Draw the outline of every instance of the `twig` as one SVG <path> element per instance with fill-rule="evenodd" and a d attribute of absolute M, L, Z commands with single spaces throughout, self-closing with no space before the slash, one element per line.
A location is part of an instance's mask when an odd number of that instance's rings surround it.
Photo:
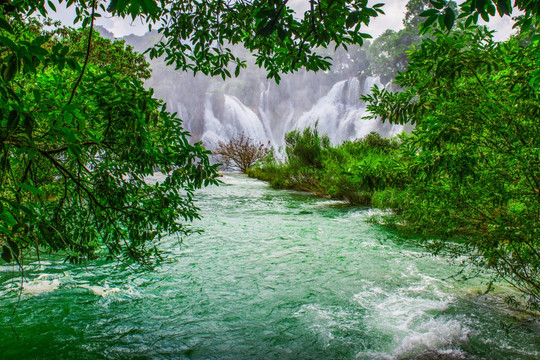
<path fill-rule="evenodd" d="M 90 28 L 88 38 L 86 54 L 85 60 L 79 77 L 73 88 L 70 98 L 67 104 L 67 105 L 71 104 L 72 101 L 74 97 L 76 90 L 83 78 L 89 59 L 91 47 L 91 43 L 93 32 L 96 0 L 92 0 L 92 8 Z"/>

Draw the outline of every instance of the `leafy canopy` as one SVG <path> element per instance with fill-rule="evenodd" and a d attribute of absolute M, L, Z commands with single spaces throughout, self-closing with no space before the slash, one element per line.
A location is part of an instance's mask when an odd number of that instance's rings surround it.
<path fill-rule="evenodd" d="M 193 200 L 194 191 L 204 185 L 215 183 L 216 169 L 209 163 L 208 152 L 199 144 L 190 144 L 188 134 L 182 130 L 180 120 L 166 111 L 162 102 L 152 98 L 152 91 L 144 89 L 142 80 L 149 77 L 148 65 L 142 55 L 134 53 L 122 43 L 112 43 L 89 29 L 44 31 L 38 22 L 11 14 L 3 18 L 0 40 L 0 179 L 0 242 L 2 258 L 8 262 L 15 261 L 22 268 L 24 258 L 30 254 L 60 253 L 76 264 L 102 255 L 145 262 L 157 255 L 154 240 L 167 233 L 187 234 L 190 230 L 184 223 L 198 217 Z M 158 171 L 166 177 L 159 183 L 148 178 Z"/>
<path fill-rule="evenodd" d="M 305 68 L 309 70 L 328 70 L 331 58 L 319 54 L 317 48 L 362 43 L 369 35 L 360 30 L 382 12 L 380 3 L 369 7 L 366 0 L 307 0 L 304 15 L 296 15 L 286 0 L 252 1 L 59 0 L 64 4 L 74 7 L 84 30 L 45 31 L 30 16 L 55 11 L 54 3 L 43 0 L 15 0 L 11 2 L 0 1 L 0 168 L 0 240 L 4 260 L 21 262 L 27 251 L 66 252 L 70 260 L 77 262 L 97 257 L 103 244 L 111 257 L 120 256 L 142 261 L 152 257 L 152 240 L 167 232 L 189 232 L 179 219 L 190 220 L 198 216 L 193 201 L 193 190 L 215 181 L 215 168 L 209 164 L 206 151 L 199 144 L 191 145 L 174 114 L 169 114 L 141 83 L 149 75 L 145 60 L 121 45 L 108 42 L 93 33 L 94 19 L 102 15 L 115 15 L 145 21 L 162 35 L 161 41 L 149 51 L 150 58 L 161 57 L 174 68 L 225 77 L 238 74 L 245 62 L 230 51 L 231 45 L 240 44 L 255 55 L 257 64 L 268 71 L 268 76 L 279 81 L 279 74 Z M 462 15 L 457 16 L 451 5 L 444 0 L 433 0 L 432 8 L 423 13 L 425 30 L 435 21 L 446 30 L 452 29 L 457 17 L 464 18 L 466 26 L 488 16 L 511 14 L 510 1 L 472 0 L 461 4 Z M 477 64 L 464 45 L 462 51 L 443 53 L 445 62 L 428 63 L 414 68 L 453 81 Z M 525 12 L 520 24 L 524 28 L 536 28 L 538 17 L 538 1 L 516 0 L 513 6 Z M 395 96 L 401 106 L 393 108 L 405 118 L 410 107 L 422 108 L 409 95 L 432 79 L 420 78 L 410 91 Z M 530 82 L 538 81 L 538 37 L 526 40 L 535 44 L 534 51 L 526 53 L 536 71 Z M 163 182 L 154 183 L 146 179 L 157 171 L 167 175 Z M 378 109 L 382 115 L 395 104 L 393 100 Z M 520 54 L 505 58 L 505 64 L 513 64 Z M 453 38 L 441 36 L 440 41 L 455 42 Z M 477 77 L 466 76 L 463 86 Z M 517 85 L 503 81 L 503 89 Z M 526 95 L 523 109 L 531 109 Z M 426 50 L 428 61 L 433 52 Z M 506 79 L 501 72 L 496 79 Z M 452 71 L 436 73 L 450 67 Z"/>
<path fill-rule="evenodd" d="M 529 296 L 529 305 L 537 310 L 540 303 L 540 129 L 540 95 L 533 81 L 538 70 L 537 61 L 540 43 L 533 40 L 535 33 L 527 30 L 503 43 L 493 42 L 492 33 L 485 28 L 460 24 L 454 32 L 436 31 L 415 50 L 410 53 L 410 66 L 395 79 L 404 90 L 394 93 L 378 89 L 363 98 L 370 103 L 368 108 L 374 115 L 398 124 L 411 123 L 416 125 L 411 137 L 403 144 L 403 150 L 409 161 L 407 177 L 411 180 L 398 207 L 402 212 L 402 220 L 414 229 L 441 240 L 433 242 L 434 250 L 453 249 L 455 256 L 464 255 L 476 266 L 495 270 L 498 275 Z M 455 248 L 455 238 L 462 240 L 461 246 Z"/>
<path fill-rule="evenodd" d="M 255 55 L 257 64 L 268 71 L 268 77 L 279 79 L 279 74 L 305 68 L 309 70 L 328 70 L 330 66 L 329 58 L 318 54 L 314 49 L 320 47 L 337 46 L 351 44 L 362 44 L 363 40 L 372 36 L 360 31 L 362 26 L 369 24 L 370 20 L 383 12 L 379 3 L 369 7 L 366 0 L 327 1 L 306 1 L 307 9 L 302 17 L 295 15 L 287 0 L 223 1 L 197 1 L 113 0 L 109 1 L 93 0 L 59 0 L 69 6 L 75 6 L 77 14 L 76 20 L 87 26 L 95 7 L 94 17 L 107 14 L 141 20 L 149 24 L 149 28 L 157 28 L 164 38 L 149 52 L 151 58 L 164 56 L 167 63 L 179 69 L 226 77 L 231 76 L 230 67 L 234 65 L 236 75 L 245 64 L 245 60 L 238 58 L 230 49 L 230 45 L 241 44 Z M 19 13 L 27 15 L 38 12 L 45 16 L 47 12 L 46 4 L 52 8 L 52 3 L 43 1 L 15 0 L 13 5 Z"/>

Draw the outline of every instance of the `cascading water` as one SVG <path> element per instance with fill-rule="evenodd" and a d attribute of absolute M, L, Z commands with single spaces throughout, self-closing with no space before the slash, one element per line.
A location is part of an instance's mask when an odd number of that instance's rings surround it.
<path fill-rule="evenodd" d="M 269 98 L 270 88 L 271 84 L 269 83 L 267 84 L 261 83 L 260 86 L 259 106 L 258 108 L 261 120 L 268 136 L 271 144 L 275 146 L 276 142 L 275 142 L 272 130 L 271 121 L 270 103 Z"/>
<path fill-rule="evenodd" d="M 362 119 L 366 114 L 365 105 L 358 98 L 363 94 L 367 94 L 374 84 L 382 86 L 378 77 L 360 75 L 370 67 L 363 52 L 349 48 L 349 52 L 339 50 L 329 55 L 334 57 L 332 71 L 315 73 L 306 71 L 300 71 L 293 74 L 283 74 L 279 85 L 272 80 L 268 80 L 266 71 L 260 69 L 254 64 L 250 64 L 238 77 L 221 80 L 199 73 L 194 76 L 190 73 L 176 71 L 165 66 L 162 61 L 151 60 L 153 73 L 146 85 L 154 89 L 156 97 L 165 100 L 169 111 L 178 113 L 178 117 L 183 118 L 183 127 L 191 133 L 193 142 L 202 140 L 207 148 L 212 149 L 219 141 L 226 141 L 243 132 L 255 140 L 264 143 L 270 142 L 275 148 L 284 144 L 284 135 L 291 130 L 313 125 L 318 121 L 319 131 L 328 134 L 334 143 L 361 137 L 372 131 L 377 131 L 383 136 L 392 136 L 402 131 L 404 127 L 383 124 L 379 121 Z M 139 51 L 144 51 L 152 40 L 146 37 L 131 36 L 125 40 Z M 251 57 L 241 46 L 234 49 L 239 53 Z M 152 33 L 151 37 L 158 37 L 158 33 Z"/>
<path fill-rule="evenodd" d="M 328 135 L 331 141 L 336 144 L 348 140 L 352 140 L 363 137 L 373 131 L 379 132 L 383 136 L 387 137 L 395 135 L 402 131 L 402 127 L 383 124 L 378 120 L 371 120 L 363 119 L 366 114 L 366 108 L 364 103 L 360 99 L 361 95 L 369 93 L 371 89 L 374 85 L 383 86 L 380 82 L 378 77 L 365 77 L 363 86 L 361 86 L 361 79 L 355 77 L 341 81 L 335 84 L 327 95 L 322 98 L 313 106 L 311 110 L 303 114 L 295 124 L 290 127 L 301 129 L 309 126 L 314 127 L 317 123 L 317 127 L 320 132 Z"/>
<path fill-rule="evenodd" d="M 204 124 L 204 133 L 202 137 L 202 141 L 207 147 L 211 148 L 215 147 L 218 143 L 226 141 L 238 135 L 243 132 L 247 136 L 256 141 L 264 143 L 268 141 L 269 136 L 265 130 L 262 122 L 257 115 L 243 104 L 238 98 L 228 95 L 208 94 L 205 101 Z"/>
<path fill-rule="evenodd" d="M 333 83 L 327 78 L 319 84 L 311 78 L 305 78 L 296 74 L 282 81 L 279 85 L 267 80 L 250 79 L 241 81 L 229 80 L 209 86 L 204 96 L 204 106 L 195 109 L 196 104 L 175 100 L 171 109 L 179 112 L 179 116 L 184 116 L 184 127 L 191 131 L 196 140 L 202 140 L 206 147 L 212 149 L 220 142 L 225 142 L 242 133 L 254 140 L 265 144 L 269 141 L 274 148 L 283 145 L 285 134 L 291 130 L 317 126 L 320 133 L 327 134 L 335 144 L 348 140 L 354 140 L 375 131 L 386 137 L 393 136 L 402 131 L 404 127 L 385 124 L 378 120 L 367 120 L 362 118 L 366 115 L 366 106 L 360 99 L 361 95 L 368 93 L 373 85 L 383 86 L 378 77 L 356 76 Z M 257 87 L 252 84 L 255 80 L 259 82 Z M 178 98 L 184 98 L 179 91 Z M 167 103 L 171 103 L 171 96 Z"/>

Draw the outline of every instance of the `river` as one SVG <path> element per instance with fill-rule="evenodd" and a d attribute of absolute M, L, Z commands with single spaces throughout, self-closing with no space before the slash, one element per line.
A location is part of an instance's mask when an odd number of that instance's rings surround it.
<path fill-rule="evenodd" d="M 321 199 L 306 193 L 273 190 L 265 183 L 238 175 L 225 175 L 221 186 L 207 188 L 197 193 L 203 218 L 193 225 L 205 231 L 183 239 L 171 235 L 159 244 L 167 256 L 153 271 L 142 271 L 114 263 L 92 264 L 85 268 L 50 259 L 28 265 L 26 271 L 28 282 L 12 322 L 19 340 L 8 323 L 17 300 L 17 275 L 12 266 L 0 266 L 0 359 L 364 359 L 540 359 L 540 321 L 530 315 L 511 311 L 502 301 L 502 293 L 511 290 L 499 286 L 494 294 L 482 295 L 487 280 L 479 278 L 463 282 L 452 278 L 459 270 L 442 259 L 431 255 L 385 228 L 370 223 L 371 209 L 348 206 L 340 202 Z"/>

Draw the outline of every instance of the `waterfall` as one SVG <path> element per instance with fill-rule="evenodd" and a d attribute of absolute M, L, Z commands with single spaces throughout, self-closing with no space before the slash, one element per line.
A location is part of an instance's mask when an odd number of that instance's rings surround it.
<path fill-rule="evenodd" d="M 275 147 L 276 145 L 273 134 L 272 130 L 271 121 L 272 118 L 270 106 L 270 100 L 269 96 L 271 83 L 269 82 L 266 84 L 261 81 L 260 87 L 259 106 L 258 108 L 261 120 L 261 121 L 268 136 L 268 141 L 270 141 L 271 145 Z"/>
<path fill-rule="evenodd" d="M 401 127 L 397 127 L 387 124 L 382 124 L 379 120 L 373 119 L 371 120 L 363 119 L 366 114 L 366 105 L 360 100 L 360 96 L 368 93 L 373 85 L 377 85 L 382 86 L 378 77 L 365 77 L 361 87 L 361 80 L 357 77 L 353 77 L 336 83 L 326 95 L 317 101 L 310 110 L 302 114 L 295 124 L 291 124 L 290 128 L 302 129 L 309 126 L 314 127 L 316 123 L 320 133 L 328 135 L 332 143 L 337 144 L 347 140 L 352 140 L 363 137 L 373 131 L 377 131 L 383 136 L 392 136 L 402 131 Z"/>
<path fill-rule="evenodd" d="M 319 78 L 312 75 L 293 74 L 287 77 L 278 85 L 271 81 L 259 78 L 231 79 L 224 82 L 205 83 L 200 88 L 193 82 L 191 88 L 177 86 L 174 92 L 167 93 L 167 102 L 170 110 L 178 112 L 178 116 L 184 120 L 184 127 L 191 132 L 196 141 L 201 140 L 207 148 L 212 149 L 219 143 L 228 141 L 242 132 L 253 140 L 264 144 L 269 143 L 276 148 L 283 145 L 285 134 L 291 130 L 317 126 L 319 133 L 328 135 L 334 144 L 363 137 L 373 131 L 377 131 L 383 136 L 393 136 L 402 131 L 403 127 L 393 125 L 376 120 L 366 120 L 366 105 L 360 99 L 361 95 L 369 93 L 373 85 L 383 86 L 378 77 L 364 76 L 354 76 L 340 80 L 328 75 Z"/>
<path fill-rule="evenodd" d="M 204 133 L 201 140 L 209 148 L 213 148 L 220 142 L 224 142 L 238 135 L 242 132 L 253 140 L 264 143 L 268 142 L 269 136 L 266 132 L 262 123 L 257 114 L 243 104 L 239 99 L 234 96 L 212 93 L 208 93 L 205 100 L 204 119 Z"/>

